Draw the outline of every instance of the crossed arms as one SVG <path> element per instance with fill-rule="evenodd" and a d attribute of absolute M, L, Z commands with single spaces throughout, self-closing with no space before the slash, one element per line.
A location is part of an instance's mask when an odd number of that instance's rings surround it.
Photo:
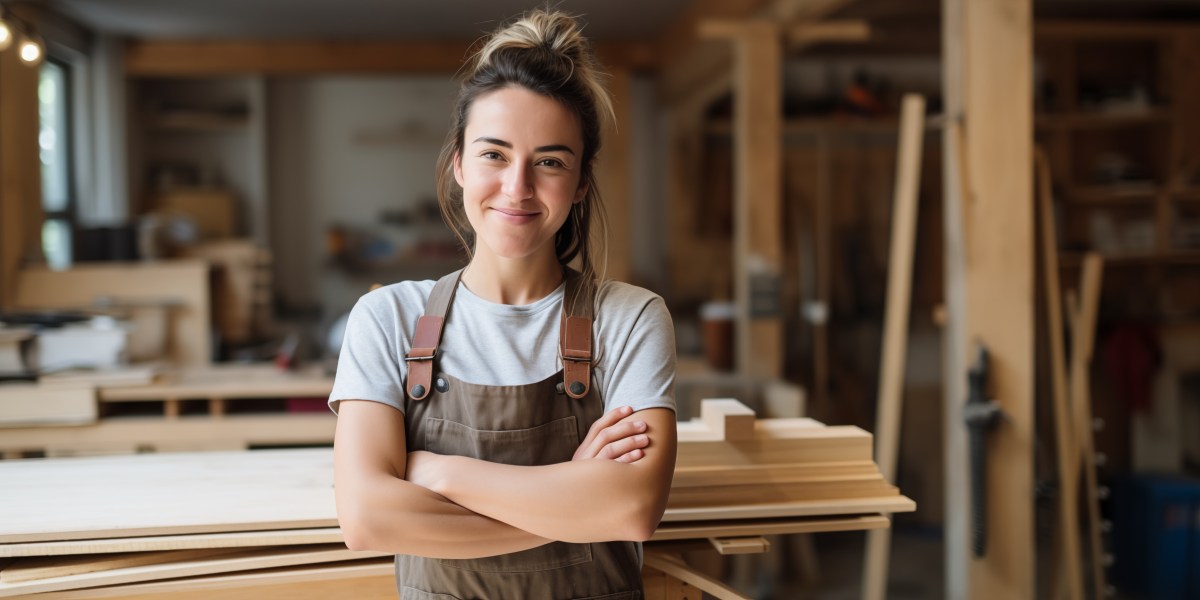
<path fill-rule="evenodd" d="M 676 446 L 675 416 L 669 409 L 653 408 L 631 413 L 627 408 L 613 410 L 595 423 L 570 462 L 539 466 L 511 466 L 458 456 L 444 456 L 422 451 L 407 454 L 403 413 L 391 407 L 374 401 L 343 400 L 340 404 L 335 441 L 335 489 L 339 522 L 348 548 L 443 558 L 471 558 L 516 552 L 557 540 L 578 543 L 615 540 L 646 541 L 654 531 L 664 512 L 675 464 Z"/>

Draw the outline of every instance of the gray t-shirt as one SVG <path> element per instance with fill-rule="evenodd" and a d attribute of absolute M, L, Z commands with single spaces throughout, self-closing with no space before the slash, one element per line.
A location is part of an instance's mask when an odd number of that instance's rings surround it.
<path fill-rule="evenodd" d="M 438 370 L 460 380 L 476 384 L 505 386 L 526 384 L 544 380 L 562 369 L 558 351 L 561 308 L 566 284 L 528 306 L 499 304 L 482 299 L 460 283 L 445 323 L 438 358 Z M 608 281 L 598 287 L 593 328 L 593 381 L 605 402 L 605 411 L 627 404 L 636 410 L 659 407 L 675 410 L 674 387 L 676 360 L 673 324 L 663 299 L 647 290 L 624 283 Z M 400 282 L 363 295 L 349 315 L 329 405 L 336 413 L 339 400 L 352 399 L 378 401 L 403 411 L 405 362 L 417 320 L 423 313 L 435 280 Z"/>

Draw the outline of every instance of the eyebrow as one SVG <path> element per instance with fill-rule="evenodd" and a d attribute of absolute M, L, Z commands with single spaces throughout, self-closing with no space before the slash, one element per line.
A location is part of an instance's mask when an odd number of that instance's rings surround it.
<path fill-rule="evenodd" d="M 575 153 L 569 146 L 561 144 L 553 144 L 534 148 L 535 152 L 554 152 L 558 151 L 565 152 L 574 155 Z M 483 136 L 473 141 L 476 142 L 482 142 L 507 148 L 512 149 L 513 145 L 506 141 L 500 139 Z"/>

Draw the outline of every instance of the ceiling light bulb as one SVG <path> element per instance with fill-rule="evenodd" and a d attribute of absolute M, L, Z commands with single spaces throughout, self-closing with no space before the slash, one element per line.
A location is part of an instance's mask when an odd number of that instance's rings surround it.
<path fill-rule="evenodd" d="M 6 49 L 11 45 L 13 37 L 11 28 L 7 22 L 0 18 L 0 52 Z"/>
<path fill-rule="evenodd" d="M 40 63 L 43 54 L 41 45 L 35 40 L 27 39 L 22 41 L 19 52 L 21 60 L 30 65 L 36 65 Z"/>

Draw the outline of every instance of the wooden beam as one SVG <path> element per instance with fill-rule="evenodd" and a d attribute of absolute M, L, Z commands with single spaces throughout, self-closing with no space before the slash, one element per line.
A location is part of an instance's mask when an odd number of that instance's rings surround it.
<path fill-rule="evenodd" d="M 816 23 L 802 23 L 794 25 L 787 29 L 786 36 L 791 50 L 819 43 L 852 43 L 868 41 L 871 37 L 871 27 L 867 22 L 858 20 L 842 20 Z"/>
<path fill-rule="evenodd" d="M 41 259 L 42 201 L 41 174 L 38 145 L 38 87 L 39 69 L 22 63 L 14 49 L 0 53 L 0 132 L 4 132 L 0 139 L 0 308 L 12 308 L 16 299 L 18 273 L 24 263 Z"/>
<path fill-rule="evenodd" d="M 1070 371 L 1070 391 L 1074 414 L 1074 435 L 1077 446 L 1076 455 L 1081 459 L 1084 476 L 1084 500 L 1087 512 L 1093 598 L 1099 600 L 1105 597 L 1107 588 L 1100 518 L 1098 489 L 1092 424 L 1093 418 L 1089 380 L 1097 315 L 1100 299 L 1103 268 L 1103 259 L 1099 254 L 1092 252 L 1085 255 L 1081 277 L 1081 305 L 1072 307 L 1072 351 Z M 1080 461 L 1075 461 L 1070 474 L 1074 483 L 1077 475 Z"/>
<path fill-rule="evenodd" d="M 848 4 L 852 0 L 775 0 L 768 2 L 745 0 L 737 0 L 723 3 L 718 0 L 698 0 L 691 10 L 684 13 L 661 39 L 659 49 L 662 56 L 659 89 L 660 96 L 668 106 L 684 102 L 706 103 L 729 91 L 731 86 L 713 87 L 711 83 L 730 71 L 734 62 L 733 54 L 727 46 L 707 43 L 696 33 L 701 20 L 757 18 L 781 25 L 788 25 L 801 20 L 816 21 L 822 19 Z"/>
<path fill-rule="evenodd" d="M 631 74 L 628 68 L 615 67 L 610 70 L 609 88 L 612 98 L 615 115 L 613 127 L 604 132 L 604 143 L 598 163 L 596 175 L 608 216 L 608 232 L 607 265 L 605 277 L 619 281 L 632 282 L 633 270 L 632 244 L 633 214 L 631 205 L 632 187 L 632 139 L 630 110 L 631 100 Z"/>
<path fill-rule="evenodd" d="M 734 164 L 734 294 L 738 310 L 736 329 L 736 366 L 741 374 L 778 377 L 782 374 L 783 336 L 780 290 L 782 263 L 782 41 L 779 27 L 767 21 L 755 20 L 736 24 L 706 23 L 700 31 L 705 36 L 732 37 L 735 51 Z"/>
<path fill-rule="evenodd" d="M 473 42 L 466 40 L 443 40 L 364 42 L 342 41 L 251 41 L 247 40 L 209 41 L 137 40 L 127 43 L 125 50 L 125 72 L 134 77 L 173 76 L 218 76 L 242 74 L 303 75 L 330 73 L 455 73 L 472 51 Z M 655 49 L 645 42 L 596 43 L 596 55 L 602 64 L 630 69 L 650 69 L 656 65 Z"/>
<path fill-rule="evenodd" d="M 875 454 L 882 476 L 889 482 L 895 482 L 897 456 L 900 440 L 900 423 L 903 406 L 903 390 L 916 229 L 924 123 L 925 102 L 923 97 L 910 93 L 903 98 L 893 206 L 886 307 L 875 434 Z M 891 534 L 889 529 L 869 533 L 864 578 L 865 598 L 881 600 L 886 597 L 886 591 Z"/>
<path fill-rule="evenodd" d="M 953 152 L 945 153 L 945 278 L 947 315 L 945 349 L 946 556 L 947 598 L 1026 598 L 1035 597 L 1033 525 L 1033 313 L 1032 88 L 1032 0 L 943 0 L 943 82 L 947 117 L 954 126 L 947 127 L 945 148 L 954 148 L 956 128 L 963 128 L 962 165 Z M 991 358 L 988 390 L 1005 415 L 987 441 L 988 544 L 985 556 L 976 558 L 971 551 L 966 429 L 962 414 L 968 366 L 980 344 L 987 345 Z M 970 187 L 963 198 L 958 188 L 961 175 L 969 173 Z"/>

